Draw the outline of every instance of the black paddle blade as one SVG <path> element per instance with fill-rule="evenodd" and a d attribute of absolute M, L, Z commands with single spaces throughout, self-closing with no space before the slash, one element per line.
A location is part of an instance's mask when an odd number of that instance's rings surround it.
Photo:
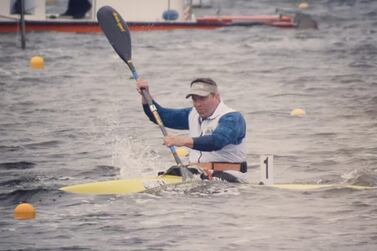
<path fill-rule="evenodd" d="M 131 39 L 129 30 L 127 24 L 121 16 L 116 10 L 109 6 L 103 6 L 98 10 L 97 14 L 97 18 L 100 26 L 105 35 L 112 46 L 118 55 L 129 65 L 128 61 L 131 60 Z"/>

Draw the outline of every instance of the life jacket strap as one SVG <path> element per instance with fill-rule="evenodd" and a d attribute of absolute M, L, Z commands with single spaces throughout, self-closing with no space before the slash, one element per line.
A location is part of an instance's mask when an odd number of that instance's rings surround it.
<path fill-rule="evenodd" d="M 210 162 L 206 163 L 191 163 L 190 165 L 198 166 L 199 167 L 205 170 L 223 171 L 228 170 L 232 170 L 239 171 L 243 173 L 246 173 L 247 171 L 247 162 L 238 163 L 218 162 Z"/>

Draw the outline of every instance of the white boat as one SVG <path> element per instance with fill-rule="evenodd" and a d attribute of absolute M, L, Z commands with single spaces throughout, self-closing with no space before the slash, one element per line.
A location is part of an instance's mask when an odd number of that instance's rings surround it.
<path fill-rule="evenodd" d="M 244 16 L 213 16 L 196 18 L 192 11 L 192 2 L 188 0 L 84 0 L 24 0 L 24 13 L 25 27 L 26 31 L 47 31 L 70 32 L 81 32 L 88 33 L 101 31 L 98 25 L 96 14 L 98 9 L 105 5 L 109 5 L 118 11 L 127 22 L 130 30 L 136 31 L 168 30 L 173 29 L 211 29 L 230 26 L 245 26 L 264 25 L 277 27 L 292 28 L 300 27 L 300 23 L 295 18 L 295 14 L 283 15 L 279 13 L 272 15 Z M 20 26 L 21 0 L 2 0 L 0 3 L 0 33 L 9 32 L 20 32 Z"/>
<path fill-rule="evenodd" d="M 25 13 L 26 31 L 48 31 L 83 32 L 100 32 L 96 16 L 97 10 L 106 5 L 110 5 L 115 9 L 131 24 L 132 28 L 139 29 L 146 29 L 150 30 L 159 29 L 179 28 L 179 26 L 191 26 L 196 23 L 195 19 L 192 15 L 190 10 L 183 0 L 124 0 L 120 1 L 114 0 L 75 0 L 71 1 L 67 0 L 24 0 L 25 6 Z M 19 1 L 13 0 L 4 0 L 0 2 L 0 32 L 17 32 L 19 27 L 18 22 L 20 15 Z"/>

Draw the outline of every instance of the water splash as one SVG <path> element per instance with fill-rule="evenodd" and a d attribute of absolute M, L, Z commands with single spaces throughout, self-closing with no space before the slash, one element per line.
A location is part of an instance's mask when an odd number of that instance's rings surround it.
<path fill-rule="evenodd" d="M 202 180 L 198 177 L 195 177 L 194 179 L 188 182 L 185 182 L 172 185 L 161 186 L 154 189 L 150 189 L 145 193 L 150 194 L 157 196 L 166 197 L 173 197 L 177 196 L 179 197 L 183 196 L 188 197 L 205 197 L 235 195 L 240 195 L 239 183 L 231 183 L 223 181 L 214 181 Z"/>
<path fill-rule="evenodd" d="M 113 153 L 112 162 L 113 166 L 117 166 L 120 167 L 120 174 L 121 178 L 138 178 L 148 176 L 156 176 L 158 172 L 166 169 L 166 161 L 164 164 L 158 152 L 154 150 L 143 142 L 137 140 L 131 137 L 129 137 L 125 139 L 119 139 L 115 141 L 114 149 Z"/>
<path fill-rule="evenodd" d="M 345 181 L 345 183 L 347 183 L 355 185 L 376 186 L 377 184 L 377 173 L 373 171 L 365 168 L 360 170 L 356 169 L 355 169 L 350 172 L 346 173 L 341 176 Z"/>

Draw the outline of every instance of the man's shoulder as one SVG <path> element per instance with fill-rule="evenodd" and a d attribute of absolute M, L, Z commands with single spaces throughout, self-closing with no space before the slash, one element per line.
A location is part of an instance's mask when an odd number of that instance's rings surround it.
<path fill-rule="evenodd" d="M 245 121 L 243 116 L 241 112 L 237 111 L 231 111 L 225 114 L 221 117 L 220 122 L 222 121 L 226 122 L 225 121 L 231 122 L 232 121 L 236 122 Z"/>

